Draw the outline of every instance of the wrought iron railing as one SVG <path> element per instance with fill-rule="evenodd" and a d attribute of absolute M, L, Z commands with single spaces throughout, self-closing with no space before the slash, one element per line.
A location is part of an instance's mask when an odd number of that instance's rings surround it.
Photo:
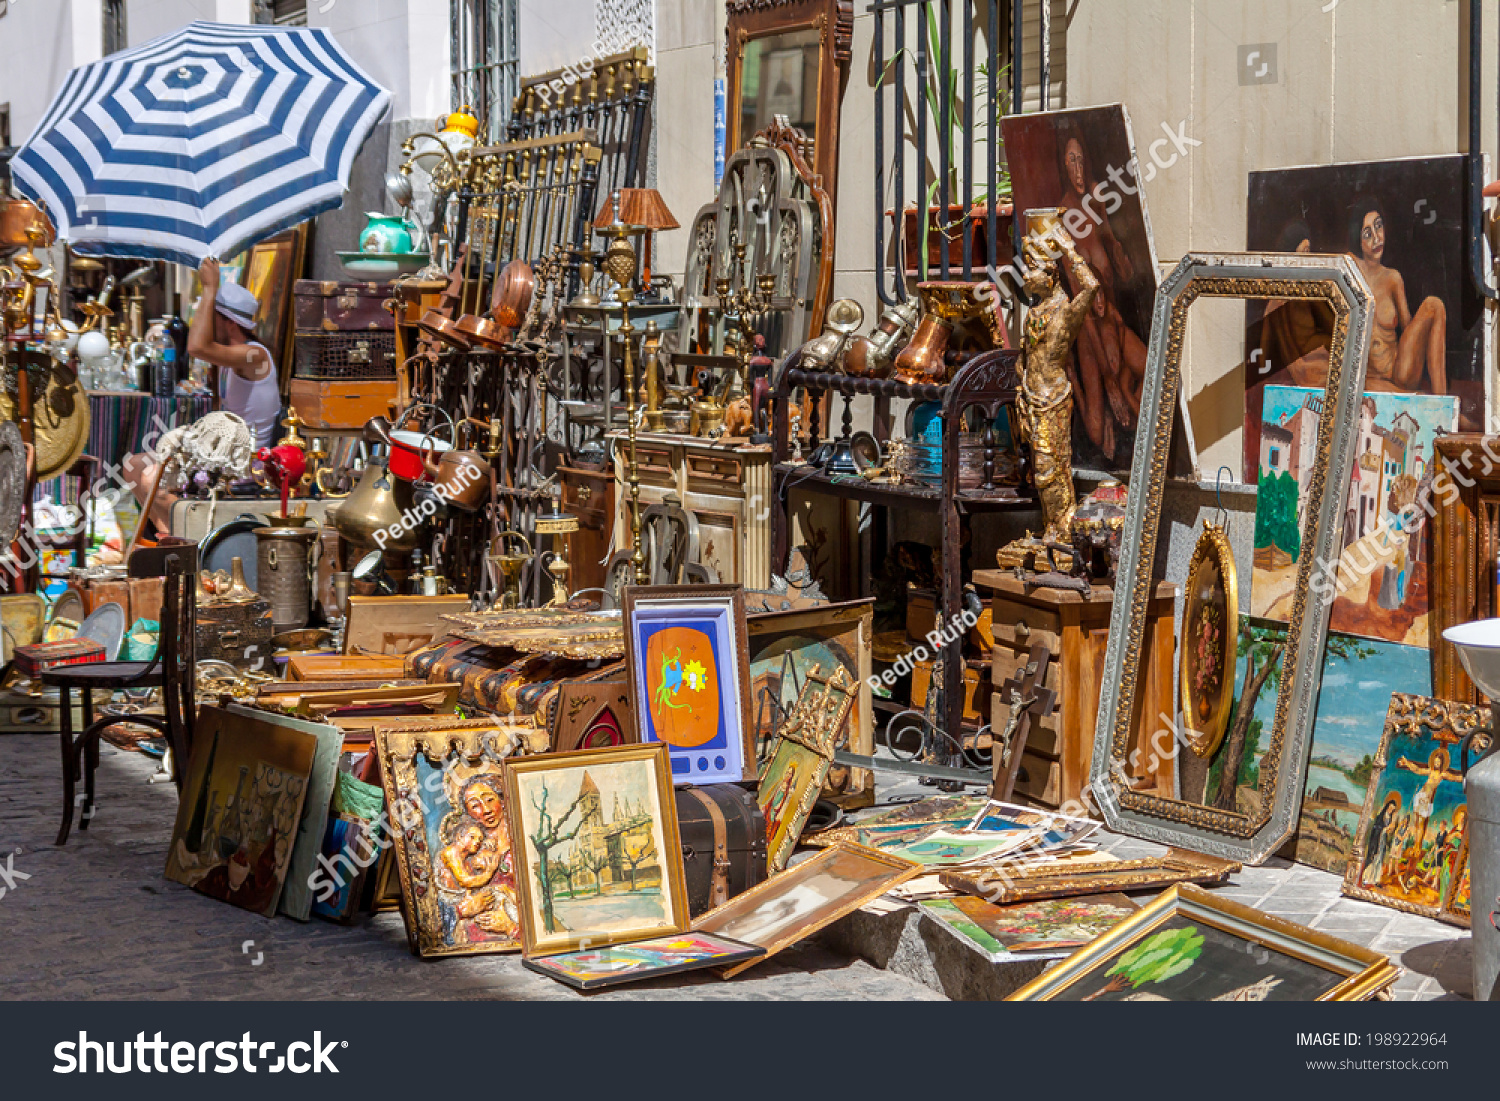
<path fill-rule="evenodd" d="M 1022 57 L 1029 4 L 1039 26 L 1037 104 L 1042 111 L 1050 107 L 1052 40 L 1052 0 L 875 0 L 868 9 L 874 14 L 875 136 L 874 182 L 877 214 L 889 208 L 892 217 L 876 217 L 876 284 L 881 301 L 889 306 L 907 297 L 908 273 L 915 270 L 918 278 L 973 279 L 988 260 L 999 256 L 1002 225 L 1000 198 L 1007 178 L 1000 154 L 999 119 L 1009 106 L 1026 103 L 1028 61 Z M 984 149 L 982 234 L 974 234 L 976 145 Z M 925 245 L 931 207 L 941 232 L 935 258 Z M 917 204 L 916 234 L 903 234 L 907 202 Z M 961 255 L 951 258 L 948 246 L 956 224 L 961 235 Z M 910 178 L 907 149 L 914 150 L 915 182 Z M 955 66 L 954 49 L 962 52 Z"/>

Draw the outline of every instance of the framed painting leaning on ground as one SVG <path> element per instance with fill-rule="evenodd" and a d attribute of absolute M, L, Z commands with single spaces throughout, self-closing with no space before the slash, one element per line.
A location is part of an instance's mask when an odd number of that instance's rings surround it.
<path fill-rule="evenodd" d="M 508 762 L 505 772 L 506 799 L 517 852 L 516 874 L 525 956 L 543 956 L 685 932 L 690 921 L 681 845 L 667 747 L 656 743 L 522 757 Z"/>
<path fill-rule="evenodd" d="M 1172 889 L 1012 995 L 1012 1001 L 1366 1001 L 1391 985 L 1402 971 L 1379 953 L 1213 895 L 1197 887 L 1182 885 Z"/>
<path fill-rule="evenodd" d="M 1343 894 L 1465 926 L 1469 925 L 1467 807 L 1460 765 L 1460 743 L 1474 731 L 1476 755 L 1489 747 L 1490 709 L 1395 692 L 1391 700 L 1343 883 Z"/>
<path fill-rule="evenodd" d="M 1351 258 L 1289 254 L 1187 254 L 1163 283 L 1157 296 L 1104 666 L 1090 782 L 1109 829 L 1133 836 L 1253 864 L 1279 848 L 1296 824 L 1331 604 L 1319 590 L 1313 565 L 1337 561 L 1358 433 L 1364 371 L 1371 330 L 1371 292 Z M 1236 714 L 1216 757 L 1223 780 L 1212 789 L 1180 791 L 1177 798 L 1132 789 L 1133 750 L 1147 736 L 1159 741 L 1164 732 L 1140 730 L 1140 682 L 1149 604 L 1161 573 L 1170 570 L 1164 517 L 1169 453 L 1177 420 L 1189 307 L 1200 298 L 1299 300 L 1326 306 L 1334 318 L 1329 367 L 1316 426 L 1309 425 L 1306 492 L 1300 501 L 1302 534 L 1285 644 L 1274 652 L 1281 669 L 1274 719 L 1258 742 L 1253 770 L 1241 770 L 1251 751 L 1246 714 Z M 1185 765 L 1207 761 L 1205 739 Z"/>
<path fill-rule="evenodd" d="M 700 784 L 754 780 L 757 774 L 751 716 L 747 630 L 743 590 L 740 586 L 694 585 L 686 586 L 627 586 L 624 593 L 625 653 L 631 703 L 641 743 L 665 743 L 669 748 L 672 780 Z"/>

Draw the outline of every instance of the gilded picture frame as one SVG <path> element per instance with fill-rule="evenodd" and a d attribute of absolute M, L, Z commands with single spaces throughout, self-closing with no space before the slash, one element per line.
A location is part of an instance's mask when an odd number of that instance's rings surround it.
<path fill-rule="evenodd" d="M 1344 510 L 1357 439 L 1358 419 L 1371 334 L 1372 294 L 1351 257 L 1269 253 L 1187 253 L 1162 284 L 1156 299 L 1122 541 L 1103 674 L 1089 787 L 1111 831 L 1254 864 L 1272 854 L 1296 827 L 1319 687 L 1330 606 L 1328 600 L 1308 600 L 1315 562 L 1336 562 L 1341 545 Z M 1310 301 L 1327 305 L 1334 317 L 1325 398 L 1309 479 L 1301 555 L 1276 714 L 1261 764 L 1259 809 L 1249 814 L 1131 790 L 1126 770 L 1132 749 L 1139 744 L 1137 697 L 1167 481 L 1167 468 L 1182 383 L 1183 348 L 1190 305 L 1200 297 Z M 1176 731 L 1153 734 L 1153 752 L 1176 753 Z"/>
<path fill-rule="evenodd" d="M 376 725 L 374 735 L 389 818 L 389 835 L 399 877 L 402 914 L 412 952 L 424 958 L 511 952 L 520 949 L 519 912 L 514 884 L 515 870 L 513 835 L 503 808 L 504 794 L 503 761 L 517 745 L 514 731 L 496 724 L 456 728 L 398 728 L 397 724 Z"/>
<path fill-rule="evenodd" d="M 1468 810 L 1460 757 L 1465 739 L 1472 735 L 1475 758 L 1486 753 L 1492 736 L 1490 707 L 1393 692 L 1342 883 L 1342 895 L 1466 927 L 1470 926 Z"/>
<path fill-rule="evenodd" d="M 524 956 L 530 958 L 666 936 L 687 931 L 691 921 L 668 749 L 662 742 L 518 757 L 507 762 L 504 775 L 510 829 L 516 840 L 516 874 Z M 559 881 L 564 869 L 576 869 L 564 895 Z M 614 905 L 599 905 L 612 896 Z"/>
<path fill-rule="evenodd" d="M 1183 591 L 1184 608 L 1179 663 L 1179 697 L 1185 738 L 1189 749 L 1200 758 L 1210 758 L 1224 739 L 1234 701 L 1235 665 L 1239 624 L 1237 570 L 1232 548 L 1223 527 L 1206 523 L 1195 546 Z"/>
<path fill-rule="evenodd" d="M 1238 862 L 1180 850 L 1172 850 L 1160 857 L 1121 859 L 1091 853 L 1077 859 L 1029 863 L 1019 862 L 987 868 L 956 869 L 939 873 L 943 887 L 979 897 L 998 905 L 1061 897 L 1166 888 L 1178 884 L 1219 885 L 1243 867 Z"/>
<path fill-rule="evenodd" d="M 1079 1000 L 1080 993 L 1110 975 L 1099 991 L 1084 995 L 1081 1000 L 1094 1000 L 1104 993 L 1115 994 L 1135 989 L 1126 999 L 1228 1001 L 1285 1000 L 1290 992 L 1296 1001 L 1367 1001 L 1394 983 L 1403 971 L 1378 952 L 1245 906 L 1188 884 L 1173 887 L 1124 921 L 1011 995 L 1009 1001 Z M 1131 950 L 1162 934 L 1173 920 L 1207 928 L 1215 938 L 1236 946 L 1227 952 L 1222 943 L 1216 946 L 1219 956 L 1241 962 L 1247 979 L 1261 973 L 1261 980 L 1225 990 L 1216 996 L 1200 996 L 1217 987 L 1239 981 L 1225 969 L 1214 969 L 1213 962 L 1194 969 L 1198 954 L 1179 951 L 1182 966 L 1134 969 L 1127 966 Z M 1172 990 L 1166 983 L 1189 987 L 1180 977 L 1194 971 L 1207 973 L 1198 997 L 1170 998 L 1151 990 Z M 1296 990 L 1274 990 L 1283 980 L 1273 978 L 1278 968 L 1298 971 Z M 1205 939 L 1200 933 L 1196 951 L 1203 952 Z M 1320 984 L 1318 972 L 1326 973 L 1326 984 Z"/>

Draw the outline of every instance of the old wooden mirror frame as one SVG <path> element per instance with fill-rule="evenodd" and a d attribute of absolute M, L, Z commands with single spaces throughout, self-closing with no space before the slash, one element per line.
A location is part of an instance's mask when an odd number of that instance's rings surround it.
<path fill-rule="evenodd" d="M 754 132 L 741 132 L 743 62 L 749 42 L 808 30 L 818 35 L 817 100 L 812 166 L 832 201 L 836 201 L 840 105 L 851 62 L 854 8 L 853 0 L 730 0 L 727 6 L 727 149 L 730 154 L 746 145 Z"/>
<path fill-rule="evenodd" d="M 1309 751 L 1330 609 L 1327 601 L 1306 600 L 1315 562 L 1337 562 L 1370 339 L 1372 293 L 1349 256 L 1257 253 L 1187 254 L 1162 283 L 1156 298 L 1131 476 L 1091 771 L 1091 789 L 1109 827 L 1117 832 L 1248 863 L 1259 863 L 1278 848 L 1295 827 Z M 1131 789 L 1126 773 L 1133 746 L 1168 755 L 1183 751 L 1181 736 L 1160 720 L 1137 715 L 1137 689 L 1167 473 L 1167 463 L 1178 406 L 1185 330 L 1190 306 L 1199 297 L 1319 301 L 1328 304 L 1334 317 L 1327 378 L 1305 513 L 1302 546 L 1273 725 L 1260 770 L 1260 808 L 1254 816 Z M 1163 728 L 1150 738 L 1137 738 L 1138 724 Z"/>

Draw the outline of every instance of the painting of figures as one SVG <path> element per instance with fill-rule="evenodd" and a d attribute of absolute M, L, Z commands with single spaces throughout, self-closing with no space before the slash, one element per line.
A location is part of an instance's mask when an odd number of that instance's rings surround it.
<path fill-rule="evenodd" d="M 403 911 L 415 949 L 424 957 L 515 951 L 520 945 L 514 846 L 506 813 L 501 752 L 487 730 L 408 731 L 376 727 L 376 740 L 404 899 Z M 449 751 L 450 743 L 460 746 L 456 756 Z"/>
<path fill-rule="evenodd" d="M 199 717 L 192 756 L 183 788 L 164 875 L 209 896 L 271 917 L 281 897 L 318 748 L 318 737 L 268 719 L 261 720 L 206 706 Z"/>
<path fill-rule="evenodd" d="M 544 955 L 684 931 L 688 917 L 679 837 L 666 747 L 659 744 L 598 749 L 517 759 L 507 767 L 507 795 L 518 848 L 517 878 L 522 905 L 526 955 Z"/>
<path fill-rule="evenodd" d="M 1462 775 L 1459 768 L 1459 744 L 1472 730 L 1489 727 L 1489 709 L 1398 693 L 1391 698 L 1384 731 L 1344 880 L 1344 894 L 1460 924 L 1468 924 L 1466 825 L 1468 818 Z"/>
<path fill-rule="evenodd" d="M 1456 430 L 1459 414 L 1457 397 L 1369 392 L 1363 397 L 1357 430 L 1355 478 L 1349 486 L 1340 561 L 1315 567 L 1311 596 L 1332 600 L 1330 629 L 1348 635 L 1425 647 L 1429 645 L 1429 564 L 1433 558 L 1427 508 L 1436 471 L 1433 442 L 1437 435 Z M 1263 399 L 1251 614 L 1285 623 L 1291 615 L 1304 522 L 1305 480 L 1310 476 L 1324 392 L 1289 386 L 1266 386 Z"/>

